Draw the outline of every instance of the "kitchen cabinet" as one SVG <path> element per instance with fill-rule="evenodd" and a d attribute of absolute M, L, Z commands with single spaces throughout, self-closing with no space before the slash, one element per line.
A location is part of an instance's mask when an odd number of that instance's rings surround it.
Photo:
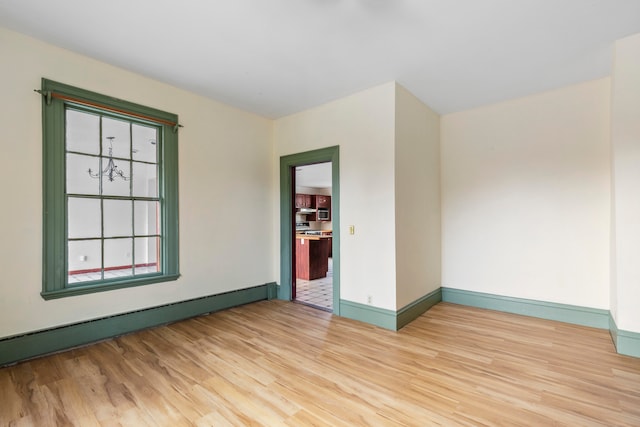
<path fill-rule="evenodd" d="M 303 194 L 296 194 L 295 197 L 295 207 L 298 208 L 315 208 L 316 206 L 316 197 L 315 195 Z"/>
<path fill-rule="evenodd" d="M 316 213 L 306 213 L 307 217 L 306 218 L 307 221 L 331 221 L 331 196 L 296 193 L 295 196 L 295 208 L 298 209 L 308 208 L 313 209 L 318 209 L 324 212 L 324 215 L 319 215 Z"/>
<path fill-rule="evenodd" d="M 317 217 L 317 221 L 331 221 L 331 196 L 321 195 L 316 195 L 316 204 L 318 211 Z"/>
<path fill-rule="evenodd" d="M 320 195 L 316 195 L 316 204 L 317 208 L 330 208 L 331 206 L 331 196 Z"/>
<path fill-rule="evenodd" d="M 305 280 L 312 280 L 326 277 L 328 270 L 328 263 L 330 238 L 311 236 L 296 236 L 296 277 Z"/>

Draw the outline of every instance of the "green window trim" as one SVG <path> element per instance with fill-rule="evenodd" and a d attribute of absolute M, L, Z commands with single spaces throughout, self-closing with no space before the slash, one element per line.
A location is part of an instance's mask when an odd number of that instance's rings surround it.
<path fill-rule="evenodd" d="M 176 280 L 179 276 L 178 183 L 178 119 L 177 115 L 42 78 L 43 142 L 43 281 L 41 295 L 45 300 Z M 160 261 L 161 271 L 150 275 L 132 276 L 68 285 L 67 211 L 66 188 L 65 112 L 68 107 L 87 109 L 114 117 L 141 122 L 145 120 L 160 129 L 162 142 L 159 148 L 160 168 L 159 176 L 160 220 Z M 61 96 L 50 96 L 51 92 Z"/>

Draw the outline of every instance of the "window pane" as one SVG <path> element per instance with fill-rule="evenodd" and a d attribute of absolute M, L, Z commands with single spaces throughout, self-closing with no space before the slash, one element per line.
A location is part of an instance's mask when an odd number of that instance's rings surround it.
<path fill-rule="evenodd" d="M 69 109 L 66 112 L 66 150 L 98 155 L 99 154 L 100 128 L 100 120 L 98 115 L 86 113 Z"/>
<path fill-rule="evenodd" d="M 75 197 L 69 197 L 68 202 L 68 238 L 97 238 L 101 237 L 101 213 L 100 200 L 96 199 L 81 198 Z"/>
<path fill-rule="evenodd" d="M 103 116 L 102 125 L 102 132 L 103 156 L 109 156 L 112 149 L 111 156 L 119 158 L 130 159 L 131 150 L 130 139 L 130 122 L 104 117 Z"/>
<path fill-rule="evenodd" d="M 158 193 L 157 166 L 156 164 L 150 164 L 133 162 L 133 196 L 138 197 L 157 197 Z"/>
<path fill-rule="evenodd" d="M 132 236 L 132 221 L 133 217 L 132 206 L 132 202 L 128 200 L 103 200 L 104 218 L 104 237 L 128 236 Z"/>
<path fill-rule="evenodd" d="M 135 238 L 135 275 L 153 273 L 160 271 L 158 260 L 159 238 Z"/>
<path fill-rule="evenodd" d="M 133 274 L 132 265 L 132 238 L 125 238 L 123 239 L 108 239 L 104 241 L 104 253 L 105 279 L 127 276 L 131 276 Z"/>
<path fill-rule="evenodd" d="M 132 124 L 133 159 L 136 160 L 155 163 L 157 162 L 157 129 L 152 127 L 144 126 L 136 124 Z"/>
<path fill-rule="evenodd" d="M 102 195 L 121 196 L 130 196 L 130 183 L 129 181 L 131 176 L 130 167 L 130 162 L 125 160 L 115 160 L 104 157 L 102 159 Z"/>
<path fill-rule="evenodd" d="M 101 253 L 101 240 L 88 240 L 86 241 L 70 241 L 68 244 L 68 283 L 72 284 L 82 282 L 101 279 L 101 264 L 102 260 Z"/>
<path fill-rule="evenodd" d="M 160 210 L 159 202 L 141 201 L 135 201 L 134 204 L 135 231 L 134 233 L 136 236 L 141 235 L 155 235 L 159 234 L 158 225 Z"/>
<path fill-rule="evenodd" d="M 75 154 L 67 154 L 66 183 L 67 193 L 74 194 L 78 194 L 99 195 L 99 180 L 91 176 L 99 172 L 99 158 L 95 157 Z"/>

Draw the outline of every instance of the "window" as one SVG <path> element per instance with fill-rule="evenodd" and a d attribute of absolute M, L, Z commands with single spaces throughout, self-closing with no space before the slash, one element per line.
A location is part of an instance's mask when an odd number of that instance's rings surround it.
<path fill-rule="evenodd" d="M 178 203 L 177 116 L 171 114 L 44 79 L 41 92 L 43 96 L 43 193 L 44 197 L 43 298 L 49 299 L 178 279 Z"/>

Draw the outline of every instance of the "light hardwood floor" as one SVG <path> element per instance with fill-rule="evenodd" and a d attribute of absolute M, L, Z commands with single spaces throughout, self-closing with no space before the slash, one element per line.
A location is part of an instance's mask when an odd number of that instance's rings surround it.
<path fill-rule="evenodd" d="M 116 426 L 248 425 L 265 426 L 360 426 L 503 425 L 640 426 L 640 359 L 616 355 L 607 331 L 443 303 L 437 305 L 399 332 L 385 330 L 300 305 L 279 301 L 265 301 L 129 335 L 112 340 L 0 369 L 0 425 L 21 426 L 93 425 Z"/>

